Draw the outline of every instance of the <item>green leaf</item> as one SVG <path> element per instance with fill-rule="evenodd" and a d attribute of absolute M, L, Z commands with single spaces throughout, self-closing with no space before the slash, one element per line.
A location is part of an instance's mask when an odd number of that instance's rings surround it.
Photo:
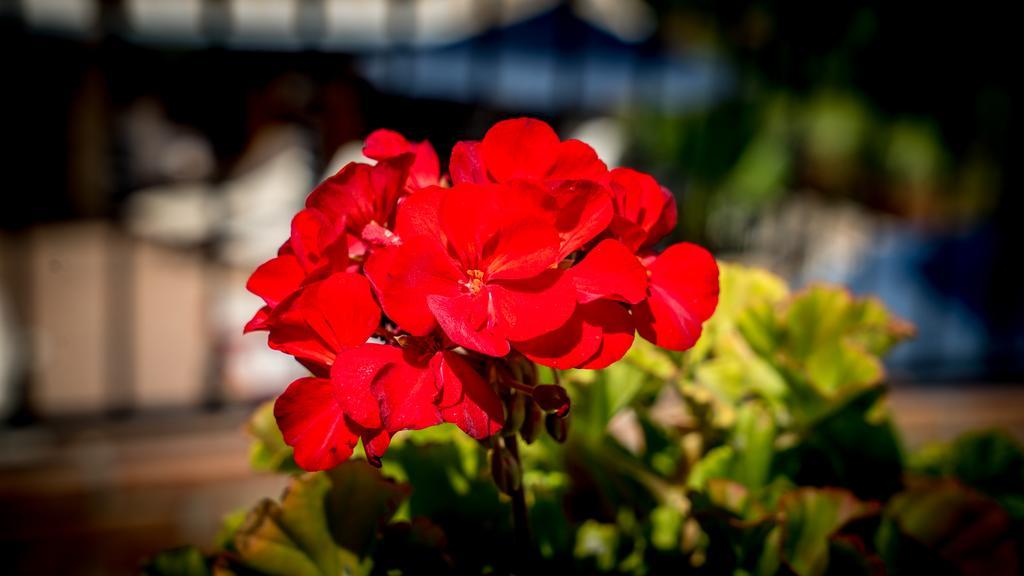
<path fill-rule="evenodd" d="M 692 489 L 704 489 L 710 479 L 728 479 L 737 482 L 750 490 L 758 490 L 766 486 L 771 478 L 773 460 L 775 452 L 774 446 L 777 430 L 771 416 L 761 404 L 756 402 L 747 402 L 739 407 L 735 424 L 725 445 L 718 446 L 712 449 L 691 468 L 687 482 L 687 486 Z"/>
<path fill-rule="evenodd" d="M 637 369 L 656 379 L 665 380 L 672 378 L 678 373 L 677 361 L 670 352 L 652 345 L 645 340 L 638 340 L 621 361 L 612 366 L 627 365 Z M 624 399 L 617 404 L 619 408 L 628 403 L 628 399 Z"/>
<path fill-rule="evenodd" d="M 1024 519 L 1021 503 L 1024 498 L 1024 450 L 1008 433 L 996 430 L 967 433 L 951 443 L 939 443 L 924 447 L 911 457 L 910 468 L 919 472 L 935 476 L 951 476 L 999 500 L 1016 519 Z"/>
<path fill-rule="evenodd" d="M 512 536 L 511 507 L 508 498 L 500 495 L 491 477 L 486 452 L 479 444 L 453 426 L 443 426 L 417 432 L 392 445 L 385 460 L 385 467 L 391 470 L 400 470 L 402 475 L 414 488 L 408 501 L 408 515 L 412 517 L 427 517 L 444 531 L 452 557 L 458 559 L 461 568 L 471 572 L 506 562 L 514 549 L 506 544 Z"/>
<path fill-rule="evenodd" d="M 249 515 L 244 524 L 236 532 L 234 546 L 243 564 L 269 576 L 330 576 L 366 574 L 368 570 L 354 553 L 336 545 L 332 538 L 325 512 L 325 500 L 331 488 L 331 482 L 325 474 L 309 474 L 293 478 L 280 503 L 265 499 Z"/>
<path fill-rule="evenodd" d="M 524 484 L 532 499 L 529 510 L 529 515 L 537 547 L 543 557 L 548 558 L 571 556 L 575 527 L 567 516 L 564 504 L 570 477 L 562 469 L 548 472 L 527 469 L 524 475 Z"/>
<path fill-rule="evenodd" d="M 829 397 L 842 393 L 849 387 L 861 387 L 877 383 L 885 374 L 878 357 L 898 342 L 912 334 L 909 324 L 891 317 L 878 300 L 854 298 L 847 290 L 817 284 L 797 294 L 781 312 L 779 319 L 784 331 L 777 355 L 781 362 L 804 370 L 810 383 L 822 394 Z"/>
<path fill-rule="evenodd" d="M 250 448 L 250 464 L 254 470 L 273 472 L 302 473 L 302 469 L 297 466 L 294 461 L 292 448 L 285 444 L 283 437 L 277 425 L 273 412 L 274 402 L 268 401 L 259 406 L 250 418 L 247 424 L 247 431 L 254 438 Z"/>
<path fill-rule="evenodd" d="M 443 530 L 427 518 L 418 517 L 409 522 L 396 522 L 388 525 L 381 537 L 375 557 L 375 574 L 442 574 L 451 573 L 453 569 L 452 561 L 447 552 L 446 538 Z"/>
<path fill-rule="evenodd" d="M 681 547 L 682 539 L 681 535 L 683 527 L 684 516 L 676 507 L 663 505 L 654 509 L 650 516 L 652 529 L 651 534 L 651 542 L 654 547 L 660 550 L 667 551 L 677 550 Z"/>
<path fill-rule="evenodd" d="M 222 519 L 221 525 L 216 537 L 216 543 L 219 549 L 232 549 L 235 536 L 239 528 L 243 525 L 248 514 L 248 509 L 242 508 L 226 514 Z"/>
<path fill-rule="evenodd" d="M 576 558 L 592 561 L 599 571 L 606 572 L 615 567 L 617 561 L 619 542 L 619 529 L 617 525 L 600 523 L 594 520 L 587 520 L 582 524 L 577 532 L 575 550 L 574 554 Z"/>
<path fill-rule="evenodd" d="M 778 535 L 772 539 L 777 548 L 780 561 L 784 563 L 795 573 L 801 576 L 817 576 L 824 574 L 829 565 L 830 549 L 830 540 L 843 526 L 852 520 L 876 512 L 876 508 L 857 499 L 849 492 L 837 489 L 816 489 L 802 488 L 783 495 L 779 504 L 780 524 L 776 529 Z"/>
<path fill-rule="evenodd" d="M 349 460 L 327 472 L 331 485 L 326 502 L 330 532 L 338 546 L 365 556 L 378 530 L 391 520 L 401 503 L 409 497 L 412 488 L 406 484 L 400 484 L 384 477 L 378 470 L 362 460 Z"/>
<path fill-rule="evenodd" d="M 711 574 L 734 573 L 738 570 L 750 571 L 755 569 L 759 558 L 763 556 L 766 540 L 774 526 L 774 520 L 745 487 L 734 481 L 720 478 L 707 481 L 705 491 L 691 491 L 689 497 L 692 504 L 692 515 L 706 535 L 707 543 L 704 551 L 706 555 L 706 571 Z"/>
<path fill-rule="evenodd" d="M 799 485 L 841 486 L 849 489 L 862 498 L 886 499 L 902 487 L 903 459 L 899 441 L 893 426 L 887 418 L 875 419 L 872 415 L 886 390 L 880 385 L 861 390 L 851 398 L 842 398 L 842 404 L 834 406 L 800 432 L 793 445 L 777 453 L 775 460 L 775 472 L 786 476 Z"/>
<path fill-rule="evenodd" d="M 144 576 L 209 576 L 210 572 L 206 560 L 197 548 L 189 546 L 165 551 L 152 558 L 144 567 L 142 571 Z"/>
<path fill-rule="evenodd" d="M 770 479 L 776 433 L 776 427 L 769 413 L 759 403 L 747 402 L 740 408 L 732 441 L 736 455 L 731 476 L 749 489 L 758 490 L 767 484 Z"/>
<path fill-rule="evenodd" d="M 703 490 L 710 479 L 719 478 L 729 478 L 735 456 L 732 446 L 722 445 L 709 450 L 693 467 L 690 471 L 687 480 L 687 487 L 694 490 Z"/>
<path fill-rule="evenodd" d="M 605 369 L 598 371 L 569 371 L 567 384 L 573 401 L 572 411 L 573 415 L 571 435 L 578 439 L 590 442 L 600 442 L 606 435 L 607 427 L 613 416 L 632 402 L 637 395 L 647 383 L 655 382 L 659 385 L 664 382 L 663 378 L 636 364 L 624 359 Z M 638 341 L 628 355 L 633 354 L 643 356 L 649 346 Z"/>
<path fill-rule="evenodd" d="M 1021 544 L 1020 535 L 1015 533 L 1009 514 L 995 501 L 954 481 L 945 480 L 921 483 L 896 496 L 888 503 L 885 513 L 893 522 L 899 533 L 889 533 L 887 541 L 883 543 L 887 562 L 897 570 L 911 570 L 922 565 L 946 566 L 945 572 L 994 575 L 1018 574 L 1021 567 L 1019 552 Z"/>
<path fill-rule="evenodd" d="M 774 306 L 788 296 L 789 290 L 784 280 L 764 269 L 753 268 L 731 263 L 720 263 L 720 288 L 719 303 L 714 315 L 706 325 L 713 330 L 718 331 L 734 327 L 737 318 L 743 314 L 750 307 L 765 305 Z"/>

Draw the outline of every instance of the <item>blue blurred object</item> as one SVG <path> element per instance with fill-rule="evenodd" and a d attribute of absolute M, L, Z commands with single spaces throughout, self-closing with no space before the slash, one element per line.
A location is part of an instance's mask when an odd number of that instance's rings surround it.
<path fill-rule="evenodd" d="M 915 324 L 918 332 L 916 338 L 896 349 L 888 360 L 895 378 L 911 378 L 918 381 L 957 381 L 1000 378 L 997 372 L 1018 373 L 1024 366 L 1024 356 L 1013 353 L 1021 351 L 1021 340 L 1000 342 L 999 328 L 987 307 L 994 260 L 995 232 L 990 224 L 984 223 L 963 231 L 926 231 L 906 225 L 887 227 L 878 235 L 854 274 L 843 280 L 857 293 L 877 295 L 896 313 Z M 1004 365 L 999 368 L 992 363 Z"/>
<path fill-rule="evenodd" d="M 356 67 L 380 91 L 414 98 L 469 103 L 479 103 L 525 112 L 549 115 L 570 111 L 577 113 L 610 111 L 624 105 L 642 105 L 674 114 L 707 106 L 720 100 L 732 89 L 732 77 L 723 60 L 708 53 L 668 54 L 653 41 L 627 42 L 581 19 L 564 3 L 548 11 L 510 26 L 490 28 L 476 36 L 445 46 L 382 50 L 359 56 Z"/>

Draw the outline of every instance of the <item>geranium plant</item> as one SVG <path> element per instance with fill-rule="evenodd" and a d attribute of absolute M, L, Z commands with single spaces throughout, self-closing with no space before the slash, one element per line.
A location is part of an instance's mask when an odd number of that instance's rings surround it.
<path fill-rule="evenodd" d="M 635 333 L 668 350 L 686 350 L 696 342 L 718 299 L 718 269 L 710 253 L 694 244 L 674 244 L 658 254 L 652 247 L 676 226 L 674 196 L 648 175 L 624 168 L 609 170 L 590 146 L 576 140 L 561 141 L 549 125 L 535 119 L 513 119 L 495 124 L 480 141 L 462 141 L 452 149 L 448 177 L 440 174 L 438 157 L 428 142 L 412 143 L 393 131 L 380 130 L 368 136 L 363 153 L 377 163 L 351 163 L 316 187 L 293 220 L 291 235 L 274 258 L 256 269 L 247 286 L 267 303 L 246 326 L 246 331 L 267 330 L 269 346 L 295 357 L 312 375 L 292 382 L 276 402 L 274 413 L 286 443 L 294 448 L 296 463 L 305 470 L 327 470 L 348 459 L 359 440 L 369 461 L 378 466 L 394 435 L 449 422 L 477 440 L 491 439 L 499 487 L 518 496 L 518 453 L 515 438 L 544 412 L 550 429 L 564 428 L 571 400 L 557 381 L 542 382 L 537 367 L 600 369 L 617 362 L 632 345 Z"/>
<path fill-rule="evenodd" d="M 377 164 L 351 164 L 314 190 L 279 255 L 255 271 L 249 287 L 267 302 L 246 329 L 267 331 L 269 345 L 294 357 L 311 371 L 251 418 L 254 468 L 293 475 L 284 497 L 229 516 L 214 550 L 178 549 L 154 558 L 144 570 L 153 575 L 524 574 L 821 574 L 938 573 L 1015 574 L 1024 544 L 1024 452 L 1002 433 L 977 434 L 907 456 L 884 408 L 885 374 L 880 357 L 913 331 L 875 300 L 855 298 L 843 289 L 817 285 L 796 293 L 768 272 L 732 266 L 719 267 L 706 251 L 689 243 L 652 249 L 675 224 L 673 197 L 650 177 L 627 169 L 608 170 L 585 143 L 559 140 L 548 126 L 535 120 L 513 120 L 495 125 L 481 141 L 456 144 L 445 179 L 431 147 L 382 130 L 369 136 L 364 153 Z M 360 440 L 367 460 L 352 456 Z"/>

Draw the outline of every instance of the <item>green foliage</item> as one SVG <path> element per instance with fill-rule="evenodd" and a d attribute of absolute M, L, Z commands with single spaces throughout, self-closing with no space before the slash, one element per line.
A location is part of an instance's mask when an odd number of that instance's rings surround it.
<path fill-rule="evenodd" d="M 920 473 L 936 477 L 953 477 L 999 501 L 1016 521 L 1024 521 L 1024 449 L 1004 432 L 992 430 L 968 433 L 952 442 L 933 444 L 925 447 L 911 459 L 910 467 Z"/>
<path fill-rule="evenodd" d="M 913 331 L 873 299 L 856 298 L 844 290 L 817 285 L 793 294 L 780 279 L 764 271 L 724 265 L 720 306 L 697 345 L 685 354 L 665 352 L 638 340 L 624 360 L 603 372 L 569 371 L 559 377 L 573 399 L 571 429 L 565 444 L 542 434 L 522 450 L 522 470 L 536 558 L 541 573 L 636 575 L 674 573 L 819 576 L 825 574 L 925 573 L 1016 574 L 1024 540 L 1024 452 L 1011 438 L 995 432 L 977 433 L 906 456 L 886 410 L 882 356 Z M 514 542 L 510 501 L 495 487 L 488 458 L 489 442 L 476 442 L 449 425 L 395 437 L 381 472 L 356 459 L 326 473 L 296 474 L 290 451 L 280 439 L 268 404 L 252 417 L 253 465 L 259 470 L 293 474 L 291 485 L 281 501 L 265 501 L 244 516 L 228 517 L 216 552 L 204 556 L 192 548 L 157 556 L 144 570 L 153 575 L 400 574 L 433 573 L 502 574 L 525 562 Z"/>
<path fill-rule="evenodd" d="M 338 494 L 334 491 L 332 479 L 322 473 L 294 477 L 280 503 L 266 499 L 250 512 L 244 523 L 235 533 L 233 546 L 245 567 L 270 576 L 330 576 L 342 574 L 360 575 L 368 572 L 354 552 L 337 544 L 332 536 L 327 511 L 336 509 L 328 503 L 332 495 L 350 499 L 346 494 Z M 340 467 L 334 476 L 349 476 L 367 465 L 356 462 L 349 462 Z M 366 512 L 376 512 L 376 506 Z M 352 484 L 343 481 L 342 487 Z M 372 517 L 374 524 L 379 519 Z"/>
<path fill-rule="evenodd" d="M 1006 510 L 995 501 L 952 480 L 921 483 L 896 496 L 888 503 L 886 514 L 894 527 L 890 533 L 880 535 L 880 544 L 888 563 L 896 570 L 910 572 L 926 567 L 935 567 L 930 573 L 1001 574 L 1018 574 L 1020 570 L 1021 527 L 1019 523 L 1014 524 Z"/>
<path fill-rule="evenodd" d="M 294 462 L 292 449 L 286 445 L 273 415 L 274 401 L 268 401 L 260 406 L 253 414 L 248 422 L 247 429 L 253 441 L 250 446 L 250 464 L 256 471 L 298 473 L 303 472 Z"/>
<path fill-rule="evenodd" d="M 825 573 L 831 567 L 830 554 L 832 540 L 842 528 L 856 518 L 868 515 L 873 511 L 871 505 L 861 502 L 848 492 L 840 490 L 806 489 L 793 490 L 784 496 L 779 505 L 781 521 L 772 530 L 767 539 L 772 551 L 766 551 L 759 567 L 762 573 L 775 573 L 776 569 L 771 564 L 772 559 L 777 559 L 795 573 L 804 576 L 817 576 Z"/>
<path fill-rule="evenodd" d="M 143 576 L 207 576 L 211 574 L 205 558 L 197 548 L 191 546 L 165 551 L 149 561 L 143 569 Z"/>

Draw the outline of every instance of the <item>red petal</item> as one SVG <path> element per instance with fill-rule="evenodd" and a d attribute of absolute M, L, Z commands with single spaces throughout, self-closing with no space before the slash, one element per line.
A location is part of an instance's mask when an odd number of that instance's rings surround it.
<path fill-rule="evenodd" d="M 305 273 L 297 258 L 291 255 L 284 255 L 272 259 L 259 266 L 253 273 L 247 283 L 247 289 L 254 294 L 261 297 L 270 307 L 276 306 L 300 287 L 305 278 Z"/>
<path fill-rule="evenodd" d="M 457 266 L 444 251 L 437 238 L 413 237 L 398 247 L 374 251 L 364 267 L 364 271 L 372 282 L 386 315 L 403 329 L 413 335 L 425 336 L 435 328 L 435 319 L 427 303 L 428 297 L 436 295 L 454 296 L 460 293 L 459 281 L 465 277 Z"/>
<path fill-rule="evenodd" d="M 574 310 L 576 299 L 575 289 L 570 276 L 562 270 L 549 269 L 537 276 L 526 280 L 501 282 L 490 285 L 492 318 L 506 331 L 508 339 L 516 341 L 529 340 L 556 329 L 568 321 Z"/>
<path fill-rule="evenodd" d="M 492 436 L 501 430 L 504 420 L 503 404 L 497 394 L 459 354 L 451 351 L 445 351 L 435 355 L 431 362 L 438 385 L 442 388 L 445 401 L 440 413 L 444 421 L 453 423 L 471 437 L 481 439 Z"/>
<path fill-rule="evenodd" d="M 411 143 L 400 134 L 391 130 L 381 129 L 370 134 L 365 141 L 363 151 L 364 155 L 370 158 L 381 161 L 394 159 L 407 154 L 411 155 L 414 159 L 409 170 L 409 176 L 405 186 L 413 191 L 438 183 L 440 175 L 439 161 L 436 153 L 431 145 L 427 142 Z"/>
<path fill-rule="evenodd" d="M 348 262 L 348 250 L 344 240 L 335 247 L 335 243 L 344 235 L 344 219 L 340 219 L 336 224 L 329 221 L 323 213 L 314 209 L 303 209 L 292 219 L 290 243 L 291 248 L 307 275 L 311 275 L 322 269 L 328 268 L 343 269 Z M 331 262 L 332 258 L 338 262 Z"/>
<path fill-rule="evenodd" d="M 650 266 L 650 294 L 648 299 L 632 308 L 637 329 L 644 338 L 662 347 L 672 350 L 685 350 L 693 346 L 701 334 L 702 322 L 711 317 L 717 305 L 719 290 L 719 274 L 717 264 L 709 252 L 694 244 L 682 243 L 671 246 L 658 256 Z"/>
<path fill-rule="evenodd" d="M 343 272 L 334 274 L 323 280 L 309 285 L 295 296 L 283 302 L 276 308 L 272 317 L 268 343 L 270 347 L 299 357 L 330 365 L 338 351 L 363 344 L 379 326 L 380 312 L 371 294 L 369 282 L 362 276 L 352 273 Z"/>
<path fill-rule="evenodd" d="M 453 296 L 428 296 L 428 305 L 438 324 L 445 333 L 454 343 L 490 356 L 503 357 L 509 352 L 509 345 L 507 341 L 506 325 L 501 323 L 496 315 L 489 291 L 486 289 L 475 295 L 461 294 Z"/>
<path fill-rule="evenodd" d="M 599 369 L 607 367 L 622 358 L 631 347 L 635 336 L 635 331 L 632 318 L 625 307 L 617 303 L 606 300 L 601 300 L 579 306 L 585 323 L 600 327 L 601 333 L 601 343 L 596 353 L 584 363 L 578 365 L 579 368 L 590 369 Z"/>
<path fill-rule="evenodd" d="M 611 188 L 614 194 L 617 214 L 623 218 L 640 226 L 647 235 L 642 245 L 651 245 L 661 237 L 654 238 L 650 230 L 657 228 L 656 233 L 668 222 L 662 220 L 664 211 L 675 207 L 674 202 L 670 205 L 671 193 L 657 183 L 653 177 L 628 168 L 617 168 L 611 172 Z"/>
<path fill-rule="evenodd" d="M 481 144 L 481 153 L 490 176 L 498 182 L 520 179 L 541 178 L 545 176 L 557 160 L 560 141 L 557 135 L 551 127 L 542 121 L 526 118 L 520 118 L 498 122 L 486 134 Z"/>
<path fill-rule="evenodd" d="M 463 184 L 448 190 L 440 205 L 440 224 L 449 247 L 460 259 L 463 270 L 480 270 L 486 273 L 486 279 L 513 279 L 533 276 L 556 263 L 559 240 L 556 230 L 548 223 L 551 215 L 542 205 L 544 192 L 538 189 L 495 185 L 483 186 Z"/>
<path fill-rule="evenodd" d="M 481 153 L 480 142 L 472 141 L 460 141 L 452 148 L 449 169 L 453 184 L 471 183 L 482 184 L 489 181 Z"/>
<path fill-rule="evenodd" d="M 383 428 L 383 423 L 378 399 L 372 390 L 374 380 L 389 364 L 402 360 L 402 352 L 399 348 L 382 344 L 366 343 L 361 346 L 338 353 L 330 372 L 331 379 L 336 388 L 338 402 L 352 421 L 367 429 Z"/>
<path fill-rule="evenodd" d="M 491 254 L 484 253 L 486 279 L 491 280 L 513 280 L 532 277 L 550 268 L 557 262 L 559 241 L 558 235 L 552 227 L 526 220 L 515 226 L 507 227 L 498 235 Z"/>
<path fill-rule="evenodd" d="M 607 228 L 614 214 L 614 208 L 610 193 L 605 187 L 587 181 L 574 181 L 565 183 L 555 189 L 552 193 L 556 206 L 556 225 L 561 241 L 558 260 L 561 260 L 587 243 Z"/>
<path fill-rule="evenodd" d="M 677 226 L 678 211 L 675 197 L 671 193 L 667 188 L 662 187 L 663 193 L 667 195 L 667 200 L 658 220 L 647 233 L 647 237 L 642 246 L 650 246 L 656 243 L 670 233 Z"/>
<path fill-rule="evenodd" d="M 414 145 L 414 151 L 415 159 L 409 171 L 409 180 L 406 187 L 416 190 L 439 184 L 440 180 L 440 163 L 437 154 L 430 142 L 425 141 Z"/>
<path fill-rule="evenodd" d="M 439 219 L 440 205 L 448 189 L 436 186 L 432 186 L 419 190 L 416 194 L 405 197 L 399 205 L 394 229 L 399 238 L 410 239 L 415 236 L 426 236 L 436 239 L 441 238 Z"/>
<path fill-rule="evenodd" d="M 362 436 L 364 450 L 369 463 L 379 468 L 381 464 L 381 458 L 389 446 L 391 440 L 391 436 L 386 430 L 373 430 Z"/>
<path fill-rule="evenodd" d="M 398 358 L 388 364 L 374 377 L 372 389 L 379 403 L 382 417 L 386 428 L 391 434 L 404 429 L 417 430 L 436 425 L 443 421 L 436 405 L 440 395 L 438 386 L 433 372 L 429 367 L 411 363 L 400 353 Z"/>
<path fill-rule="evenodd" d="M 570 269 L 579 302 L 586 303 L 603 298 L 607 298 L 635 304 L 647 296 L 647 277 L 646 270 L 636 257 L 634 253 L 619 241 L 607 238 L 594 247 L 582 261 Z"/>
<path fill-rule="evenodd" d="M 392 130 L 384 129 L 378 129 L 371 133 L 364 142 L 363 153 L 366 157 L 376 160 L 385 160 L 411 153 L 411 144 L 404 136 Z"/>
<path fill-rule="evenodd" d="M 245 334 L 256 331 L 269 330 L 269 325 L 268 323 L 272 310 L 269 306 L 264 306 L 257 311 L 253 318 L 248 321 L 243 330 L 243 334 Z"/>
<path fill-rule="evenodd" d="M 440 202 L 439 217 L 440 229 L 448 245 L 466 269 L 480 269 L 483 251 L 497 235 L 502 226 L 505 215 L 502 210 L 499 188 L 493 185 L 462 184 L 447 190 Z"/>
<path fill-rule="evenodd" d="M 330 378 L 331 370 L 331 366 L 323 363 L 300 357 L 296 357 L 295 360 L 306 369 L 314 376 L 321 378 Z"/>
<path fill-rule="evenodd" d="M 403 190 L 411 158 L 404 156 L 397 160 L 384 161 L 372 166 L 360 163 L 350 163 L 320 184 L 307 198 L 306 207 L 319 209 L 332 222 L 344 220 L 349 231 L 358 236 L 366 225 L 373 221 L 389 227 L 399 198 Z"/>
<path fill-rule="evenodd" d="M 618 239 L 632 251 L 638 251 L 647 239 L 647 232 L 637 224 L 617 214 L 613 216 L 607 231 L 611 236 Z"/>
<path fill-rule="evenodd" d="M 609 182 L 609 173 L 606 165 L 599 158 L 596 152 L 588 145 L 578 140 L 571 139 L 561 142 L 558 148 L 558 154 L 555 164 L 549 171 L 548 178 L 556 180 L 587 180 L 603 184 Z"/>
<path fill-rule="evenodd" d="M 557 369 L 565 369 L 574 368 L 596 354 L 601 344 L 601 328 L 592 324 L 583 322 L 582 310 L 585 305 L 579 305 L 576 309 L 572 317 L 562 326 L 555 330 L 529 340 L 514 343 L 514 347 L 534 362 Z"/>
<path fill-rule="evenodd" d="M 301 468 L 310 471 L 327 470 L 349 458 L 359 438 L 347 425 L 343 412 L 336 400 L 334 389 L 329 380 L 307 377 L 292 382 L 286 390 L 275 402 L 274 414 L 286 444 L 294 448 L 294 459 Z"/>

